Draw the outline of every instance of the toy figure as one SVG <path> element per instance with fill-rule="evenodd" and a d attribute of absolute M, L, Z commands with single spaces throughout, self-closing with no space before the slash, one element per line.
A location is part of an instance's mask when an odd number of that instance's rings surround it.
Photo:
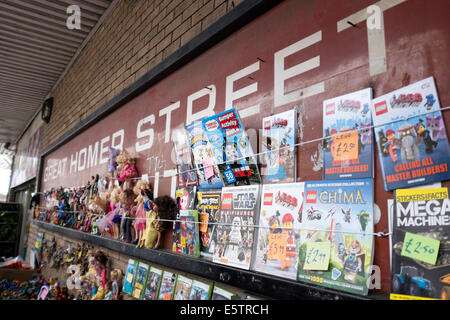
<path fill-rule="evenodd" d="M 279 217 L 280 215 L 279 211 L 277 210 L 275 215 L 271 216 L 269 219 L 268 224 L 270 228 L 269 231 L 271 233 L 277 234 L 282 232 L 282 229 L 278 227 L 280 227 Z"/>
<path fill-rule="evenodd" d="M 426 128 L 423 124 L 423 120 L 419 118 L 419 123 L 415 125 L 415 129 L 417 133 L 417 136 L 416 143 L 419 144 L 423 142 L 425 146 L 425 151 L 427 154 L 432 153 L 433 149 L 433 147 L 436 148 L 437 146 L 437 142 L 432 139 L 430 135 L 430 131 L 426 129 Z"/>
<path fill-rule="evenodd" d="M 120 150 L 110 147 L 109 148 L 110 157 L 109 160 L 108 171 L 111 175 L 111 178 L 113 178 L 115 172 L 118 164 L 117 163 L 115 159 L 119 155 L 120 151 Z"/>
<path fill-rule="evenodd" d="M 132 232 L 131 228 L 132 220 L 134 217 L 135 212 L 132 211 L 133 206 L 135 198 L 134 193 L 131 189 L 127 189 L 122 192 L 121 203 L 123 207 L 122 214 L 121 224 L 120 225 L 121 239 L 128 243 L 132 242 Z"/>
<path fill-rule="evenodd" d="M 122 279 L 122 271 L 119 269 L 115 269 L 111 271 L 111 282 L 112 280 L 111 287 L 111 299 L 114 300 L 119 300 L 120 296 L 121 289 L 120 287 L 120 283 Z"/>
<path fill-rule="evenodd" d="M 148 206 L 152 205 L 147 202 L 149 201 L 153 201 L 153 195 L 151 192 L 148 182 L 143 180 L 139 180 L 133 190 L 137 197 L 135 201 L 137 204 L 136 214 L 136 218 L 134 226 L 136 230 L 136 240 L 137 244 L 136 247 L 138 248 L 143 246 L 145 241 L 144 238 L 144 231 L 146 227 L 146 211 L 144 204 L 145 202 Z"/>
<path fill-rule="evenodd" d="M 348 250 L 347 255 L 344 260 L 344 270 L 345 274 L 344 279 L 349 282 L 354 283 L 356 280 L 356 275 L 359 273 L 364 272 L 363 264 L 364 254 L 362 253 L 362 249 L 360 244 L 358 240 L 353 240 L 350 244 Z"/>
<path fill-rule="evenodd" d="M 115 159 L 118 164 L 116 172 L 117 172 L 118 181 L 121 182 L 134 178 L 136 178 L 138 175 L 136 168 L 134 165 L 134 160 L 129 153 L 125 150 L 118 155 Z"/>
<path fill-rule="evenodd" d="M 172 229 L 171 222 L 166 220 L 173 220 L 176 218 L 176 214 L 177 206 L 175 200 L 168 196 L 163 196 L 156 198 L 151 209 L 147 213 L 145 246 L 148 248 L 153 248 L 157 249 L 159 247 L 162 233 L 163 231 Z M 165 221 L 160 221 L 161 218 Z"/>
<path fill-rule="evenodd" d="M 93 291 L 93 295 L 91 299 L 92 300 L 103 300 L 105 296 L 105 290 L 103 286 L 101 285 L 101 281 L 100 279 L 96 279 L 96 287 L 95 285 L 96 290 Z"/>
<path fill-rule="evenodd" d="M 100 250 L 94 253 L 94 264 L 97 276 L 100 280 L 101 280 L 100 285 L 103 289 L 105 289 L 107 278 L 108 277 L 106 263 L 107 265 L 108 260 L 107 256 L 101 251 Z"/>
<path fill-rule="evenodd" d="M 392 160 L 395 164 L 398 160 L 397 155 L 397 147 L 398 141 L 395 136 L 395 133 L 393 129 L 389 129 L 386 133 L 387 137 L 388 140 L 384 146 L 383 150 L 383 154 L 388 152 L 391 157 Z"/>
<path fill-rule="evenodd" d="M 352 222 L 351 221 L 351 209 L 353 208 L 349 207 L 348 210 L 345 210 L 341 208 L 341 210 L 344 215 L 344 221 L 348 223 Z"/>
<path fill-rule="evenodd" d="M 418 148 L 416 144 L 416 140 L 417 136 L 416 131 L 415 132 L 414 127 L 407 123 L 405 123 L 400 126 L 398 131 L 400 136 L 400 141 L 401 157 L 403 162 L 410 161 L 417 159 L 420 159 L 420 153 Z"/>
<path fill-rule="evenodd" d="M 430 131 L 430 135 L 431 139 L 435 142 L 437 142 L 440 136 L 440 139 L 446 139 L 446 133 L 445 128 L 442 121 L 442 116 L 440 115 L 436 117 L 428 116 L 426 118 L 426 126 L 429 131 Z"/>
<path fill-rule="evenodd" d="M 285 213 L 287 214 L 283 215 L 282 222 L 284 228 L 283 233 L 287 235 L 286 253 L 285 260 L 281 260 L 281 266 L 282 270 L 290 268 L 293 261 L 295 264 L 296 254 L 296 240 L 298 236 L 293 229 L 294 217 L 289 213 Z"/>
<path fill-rule="evenodd" d="M 425 101 L 424 108 L 425 106 L 427 110 L 430 110 L 435 102 L 436 102 L 436 100 L 433 95 L 434 94 L 430 94 L 425 97 L 426 99 L 426 103 Z"/>
<path fill-rule="evenodd" d="M 361 227 L 362 231 L 365 231 L 368 221 L 369 217 L 369 213 L 367 211 L 363 210 L 361 210 L 361 211 L 357 216 L 359 220 Z"/>

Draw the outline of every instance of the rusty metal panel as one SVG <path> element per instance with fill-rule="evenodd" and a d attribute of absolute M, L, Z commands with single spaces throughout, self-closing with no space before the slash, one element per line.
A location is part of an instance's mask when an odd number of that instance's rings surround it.
<path fill-rule="evenodd" d="M 448 106 L 450 100 L 448 72 L 445 67 L 449 65 L 448 41 L 449 21 L 446 14 L 449 8 L 448 0 L 423 1 L 419 0 L 326 0 L 306 1 L 286 0 L 171 74 L 56 150 L 45 156 L 41 191 L 52 187 L 84 185 L 95 172 L 106 176 L 107 166 L 108 151 L 102 152 L 101 148 L 119 144 L 137 157 L 137 166 L 140 174 L 146 173 L 151 177 L 158 176 L 158 194 L 170 194 L 174 182 L 167 171 L 175 168 L 172 155 L 171 130 L 200 117 L 220 112 L 231 106 L 238 108 L 255 150 L 260 151 L 258 135 L 263 117 L 297 107 L 299 111 L 299 140 L 297 173 L 300 181 L 322 179 L 321 137 L 322 133 L 322 100 L 370 87 L 376 97 L 430 76 L 434 76 L 442 106 Z M 375 232 L 388 232 L 387 199 L 393 197 L 393 193 L 384 191 L 379 163 L 376 156 L 374 165 L 375 177 L 375 202 L 381 210 L 380 220 L 375 226 Z M 387 237 L 375 239 L 375 264 L 381 268 L 381 291 L 388 292 L 390 286 L 389 243 Z M 370 16 L 366 8 L 375 3 L 381 10 L 381 28 L 368 29 L 366 22 Z M 450 114 L 444 111 L 444 117 L 448 125 Z M 95 165 L 95 149 L 98 159 Z"/>

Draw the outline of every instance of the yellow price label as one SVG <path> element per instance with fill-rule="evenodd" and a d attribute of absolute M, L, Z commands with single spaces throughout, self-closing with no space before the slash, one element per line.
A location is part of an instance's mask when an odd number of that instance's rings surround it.
<path fill-rule="evenodd" d="M 333 141 L 331 147 L 331 151 L 333 156 L 333 160 L 338 161 L 342 161 L 358 159 L 358 131 L 355 130 L 337 134 L 332 137 Z"/>
<path fill-rule="evenodd" d="M 271 233 L 273 234 L 269 234 L 268 240 L 267 257 L 268 259 L 275 260 L 284 260 L 286 257 L 287 235 L 287 234 L 284 233 L 280 234 L 275 234 Z"/>
<path fill-rule="evenodd" d="M 306 250 L 306 254 L 305 261 L 303 267 L 304 270 L 328 270 L 331 250 L 331 244 L 328 240 L 324 242 L 307 242 Z"/>

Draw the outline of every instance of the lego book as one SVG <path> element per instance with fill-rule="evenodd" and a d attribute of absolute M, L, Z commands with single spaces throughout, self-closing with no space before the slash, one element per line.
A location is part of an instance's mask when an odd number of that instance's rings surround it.
<path fill-rule="evenodd" d="M 213 152 L 213 147 L 209 141 L 201 120 L 186 125 L 186 128 L 193 157 L 193 160 L 197 175 L 199 188 L 219 188 L 223 187 L 223 182 L 218 168 L 216 159 Z"/>
<path fill-rule="evenodd" d="M 217 228 L 214 252 L 213 258 L 213 262 L 230 266 L 249 270 L 252 262 L 253 250 L 256 233 L 256 229 L 254 226 L 258 224 L 259 208 L 259 195 L 260 185 L 251 185 L 253 186 L 229 187 L 224 187 L 222 190 L 220 215 L 219 216 L 219 224 Z"/>
<path fill-rule="evenodd" d="M 261 165 L 261 174 L 263 183 L 287 183 L 296 181 L 296 147 L 295 147 L 297 136 L 297 111 L 294 109 L 271 116 L 262 119 L 262 143 L 263 161 Z"/>
<path fill-rule="evenodd" d="M 212 260 L 213 257 L 216 238 L 215 236 L 217 228 L 217 224 L 219 219 L 221 199 L 221 189 L 212 189 L 210 190 L 204 189 L 198 191 L 197 195 L 198 201 L 199 231 L 200 235 L 200 255 L 208 260 Z"/>
<path fill-rule="evenodd" d="M 198 214 L 197 210 L 179 210 L 179 217 L 175 223 L 174 229 L 172 249 L 173 252 L 179 253 L 190 256 L 196 257 L 200 257 L 200 246 L 199 233 Z"/>
<path fill-rule="evenodd" d="M 147 279 L 148 272 L 149 268 L 149 265 L 145 263 L 141 262 L 139 262 L 136 272 L 136 276 L 135 278 L 133 292 L 132 296 L 140 301 L 143 297 L 143 295 Z"/>
<path fill-rule="evenodd" d="M 177 274 L 172 273 L 167 271 L 163 271 L 162 276 L 161 283 L 158 295 L 158 300 L 173 300 L 174 289 L 176 284 Z"/>
<path fill-rule="evenodd" d="M 334 289 L 367 296 L 368 291 L 367 280 L 370 274 L 373 258 L 374 243 L 373 200 L 373 179 L 352 179 L 347 181 L 337 180 L 330 180 L 305 182 L 305 198 L 302 213 L 302 230 L 300 238 L 300 246 L 298 264 L 298 280 Z M 316 266 L 314 262 L 320 262 Z"/>
<path fill-rule="evenodd" d="M 394 194 L 394 207 L 391 255 L 392 259 L 391 272 L 391 291 L 390 298 L 394 300 L 437 299 L 450 300 L 450 201 L 448 188 L 425 188 L 421 189 L 397 189 Z"/>
<path fill-rule="evenodd" d="M 212 284 L 206 283 L 198 280 L 194 280 L 189 294 L 189 300 L 210 300 L 212 291 Z"/>
<path fill-rule="evenodd" d="M 178 186 L 182 187 L 196 185 L 197 183 L 197 179 L 195 171 L 195 167 L 193 163 L 191 148 L 185 127 L 172 130 L 172 138 L 174 145 L 175 156 L 177 165 L 178 173 Z"/>
<path fill-rule="evenodd" d="M 215 159 L 223 182 L 225 186 L 239 186 L 257 184 L 261 183 L 257 162 L 257 158 L 254 154 L 252 147 L 243 126 L 236 109 L 231 109 L 202 120 L 203 128 L 212 147 L 212 151 Z"/>
<path fill-rule="evenodd" d="M 133 259 L 129 259 L 128 262 L 127 268 L 124 279 L 123 286 L 123 292 L 128 294 L 131 296 L 133 292 L 135 277 L 137 270 L 137 269 L 139 262 Z"/>
<path fill-rule="evenodd" d="M 260 272 L 296 280 L 297 276 L 297 272 L 298 250 L 300 246 L 301 220 L 304 190 L 304 182 L 297 183 L 271 184 L 262 185 L 261 199 L 258 234 L 256 244 L 256 254 L 253 269 Z"/>
<path fill-rule="evenodd" d="M 361 90 L 323 101 L 323 157 L 324 161 L 323 170 L 323 180 L 346 178 L 368 178 L 373 177 L 373 153 L 372 120 L 370 106 L 372 96 L 372 92 L 371 88 Z"/>
<path fill-rule="evenodd" d="M 148 274 L 146 285 L 143 297 L 143 300 L 156 300 L 158 296 L 161 284 L 163 270 L 160 269 L 152 266 L 149 271 Z"/>
<path fill-rule="evenodd" d="M 236 296 L 236 293 L 224 289 L 216 286 L 214 286 L 211 298 L 211 300 L 231 300 L 232 298 L 232 297 Z"/>
<path fill-rule="evenodd" d="M 193 279 L 180 275 L 178 275 L 176 281 L 174 293 L 173 300 L 189 300 L 189 296 L 193 282 Z"/>
<path fill-rule="evenodd" d="M 450 159 L 450 149 L 443 117 L 433 77 L 430 77 L 372 100 L 372 114 L 374 125 L 374 130 L 378 147 L 378 155 L 383 176 L 384 187 L 386 191 L 417 186 L 450 179 L 450 174 L 448 166 Z"/>

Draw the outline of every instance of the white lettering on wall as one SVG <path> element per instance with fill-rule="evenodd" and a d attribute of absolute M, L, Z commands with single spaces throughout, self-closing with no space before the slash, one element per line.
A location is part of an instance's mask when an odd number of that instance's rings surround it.
<path fill-rule="evenodd" d="M 159 112 L 159 116 L 161 117 L 165 115 L 166 115 L 166 120 L 165 139 L 165 143 L 167 143 L 170 141 L 171 117 L 171 112 L 174 110 L 179 108 L 180 106 L 180 101 L 175 102 L 177 103 L 172 104 L 165 108 L 160 110 Z"/>
<path fill-rule="evenodd" d="M 86 168 L 87 158 L 87 148 L 84 148 L 79 151 L 78 160 L 78 171 L 82 171 Z"/>
<path fill-rule="evenodd" d="M 140 152 L 151 148 L 153 144 L 154 136 L 154 132 L 153 128 L 149 128 L 145 130 L 142 130 L 142 126 L 147 123 L 150 123 L 152 126 L 155 122 L 155 118 L 154 114 L 152 114 L 142 119 L 138 122 L 136 135 L 138 140 L 136 143 L 135 148 L 136 146 L 136 152 Z M 146 138 L 147 136 L 147 142 L 146 142 L 142 144 L 141 143 L 140 139 Z"/>
<path fill-rule="evenodd" d="M 187 113 L 186 124 L 189 124 L 204 117 L 206 117 L 214 115 L 214 109 L 216 101 L 216 85 L 210 85 L 188 96 L 187 101 Z M 209 100 L 207 108 L 193 114 L 193 102 L 205 96 L 208 96 Z"/>
<path fill-rule="evenodd" d="M 88 159 L 87 166 L 88 168 L 91 167 L 97 166 L 98 162 L 98 151 L 99 141 L 95 142 L 95 144 L 93 148 L 92 145 L 89 145 L 88 150 Z"/>
<path fill-rule="evenodd" d="M 124 135 L 124 129 L 121 129 L 113 133 L 111 140 L 111 147 L 121 150 L 123 149 Z M 119 142 L 117 144 L 116 142 L 117 138 L 119 138 Z"/>
<path fill-rule="evenodd" d="M 109 158 L 109 146 L 107 145 L 105 145 L 108 141 L 109 143 L 110 137 L 108 136 L 102 139 L 100 143 L 100 159 L 99 164 L 103 164 L 108 162 Z M 103 156 L 106 154 L 106 157 Z"/>

